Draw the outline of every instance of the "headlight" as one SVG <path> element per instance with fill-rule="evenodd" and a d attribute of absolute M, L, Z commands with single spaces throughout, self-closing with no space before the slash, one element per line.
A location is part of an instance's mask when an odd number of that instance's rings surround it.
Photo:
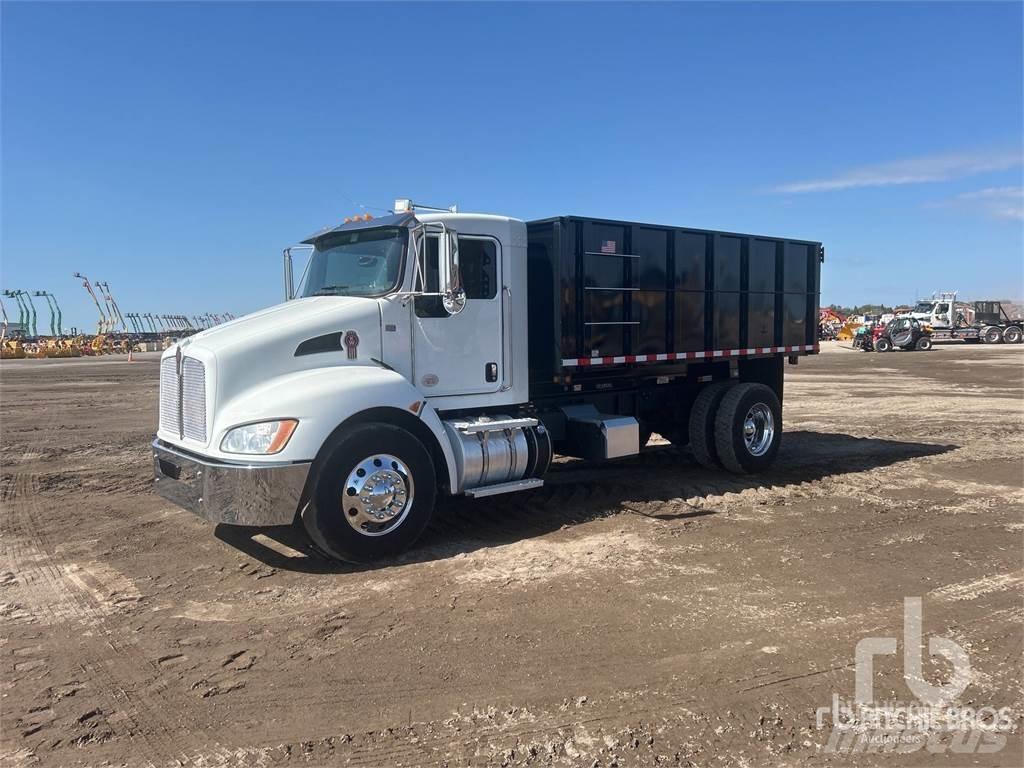
<path fill-rule="evenodd" d="M 285 447 L 298 424 L 298 420 L 286 419 L 250 424 L 230 429 L 221 442 L 221 450 L 230 453 L 267 455 L 278 453 Z"/>

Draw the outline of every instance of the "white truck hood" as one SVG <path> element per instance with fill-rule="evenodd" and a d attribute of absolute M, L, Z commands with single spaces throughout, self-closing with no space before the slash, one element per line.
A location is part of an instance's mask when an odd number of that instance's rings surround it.
<path fill-rule="evenodd" d="M 205 365 L 206 403 L 210 420 L 235 398 L 276 376 L 314 368 L 377 365 L 373 360 L 381 360 L 381 312 L 379 302 L 372 298 L 325 296 L 299 299 L 265 309 L 204 331 L 186 339 L 166 351 L 165 356 L 174 356 L 179 346 L 183 355 L 196 358 Z M 350 357 L 342 341 L 351 332 L 358 341 L 354 357 Z M 315 339 L 320 342 L 300 348 L 303 343 Z"/>

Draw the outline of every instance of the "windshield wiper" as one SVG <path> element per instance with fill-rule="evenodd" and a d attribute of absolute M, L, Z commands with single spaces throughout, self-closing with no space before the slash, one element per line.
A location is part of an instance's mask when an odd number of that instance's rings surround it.
<path fill-rule="evenodd" d="M 337 294 L 337 291 L 346 290 L 351 286 L 347 285 L 334 285 L 330 286 L 325 286 L 319 289 L 312 294 L 313 296 Z"/>

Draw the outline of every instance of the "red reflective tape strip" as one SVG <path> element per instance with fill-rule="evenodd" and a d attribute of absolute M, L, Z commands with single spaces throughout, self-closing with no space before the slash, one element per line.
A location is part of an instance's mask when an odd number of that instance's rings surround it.
<path fill-rule="evenodd" d="M 726 357 L 748 356 L 750 355 L 807 352 L 819 352 L 819 345 L 814 345 L 800 345 L 759 347 L 719 350 L 710 350 L 669 353 L 656 353 L 637 355 L 609 356 L 571 359 L 562 359 L 561 363 L 563 367 L 578 367 L 663 361 L 716 359 Z"/>

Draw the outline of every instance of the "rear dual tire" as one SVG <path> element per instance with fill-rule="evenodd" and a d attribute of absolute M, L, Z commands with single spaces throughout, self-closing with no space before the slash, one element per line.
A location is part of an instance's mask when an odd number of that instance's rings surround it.
<path fill-rule="evenodd" d="M 988 326 L 983 329 L 981 333 L 981 337 L 984 342 L 988 344 L 997 344 L 1003 342 L 1003 332 L 998 326 Z"/>
<path fill-rule="evenodd" d="M 716 382 L 707 386 L 699 392 L 694 402 L 689 423 L 689 433 L 691 449 L 697 462 L 708 469 L 722 468 L 737 474 L 755 473 L 767 469 L 773 462 L 780 447 L 782 431 L 782 416 L 781 405 L 773 390 L 763 384 L 751 383 Z"/>
<path fill-rule="evenodd" d="M 715 442 L 718 458 L 724 468 L 734 473 L 741 474 L 755 473 L 766 469 L 773 463 L 781 442 L 782 426 L 781 404 L 773 391 L 765 385 L 753 383 L 742 383 L 730 388 L 721 401 L 715 420 Z"/>
<path fill-rule="evenodd" d="M 715 440 L 715 418 L 720 404 L 733 382 L 722 381 L 711 383 L 702 388 L 695 399 L 690 414 L 688 431 L 689 444 L 694 457 L 699 464 L 709 469 L 716 469 L 720 467 Z"/>

